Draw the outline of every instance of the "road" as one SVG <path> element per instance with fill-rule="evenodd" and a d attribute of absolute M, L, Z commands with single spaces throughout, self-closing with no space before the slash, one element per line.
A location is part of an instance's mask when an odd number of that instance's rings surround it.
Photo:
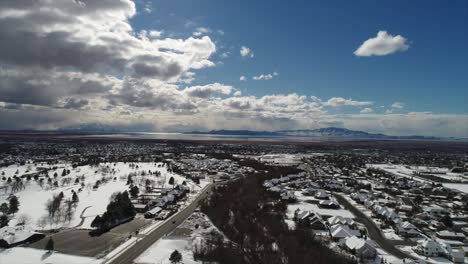
<path fill-rule="evenodd" d="M 209 184 L 204 190 L 192 203 L 176 214 L 169 218 L 169 220 L 165 222 L 160 226 L 130 248 L 128 249 L 119 256 L 112 260 L 109 264 L 128 264 L 133 263 L 134 260 L 153 244 L 162 237 L 166 234 L 171 232 L 180 224 L 191 215 L 198 206 L 198 202 L 206 197 L 211 190 L 215 184 Z"/>
<path fill-rule="evenodd" d="M 384 250 L 388 253 L 402 259 L 407 258 L 414 259 L 414 257 L 402 251 L 395 247 L 394 243 L 386 238 L 385 238 L 380 229 L 376 226 L 374 222 L 362 212 L 353 205 L 341 195 L 335 193 L 334 195 L 340 204 L 344 205 L 346 209 L 350 210 L 356 217 L 356 220 L 360 222 L 366 226 L 368 232 L 369 237 L 375 241 Z"/>

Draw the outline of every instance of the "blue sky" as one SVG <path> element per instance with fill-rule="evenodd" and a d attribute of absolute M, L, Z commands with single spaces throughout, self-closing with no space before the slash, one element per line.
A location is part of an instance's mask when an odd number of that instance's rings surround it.
<path fill-rule="evenodd" d="M 368 101 L 376 101 L 380 105 L 388 106 L 395 102 L 403 102 L 407 111 L 430 111 L 436 113 L 468 113 L 468 1 L 367 1 L 250 1 L 246 0 L 230 1 L 208 0 L 193 1 L 183 0 L 166 1 L 138 1 L 139 6 L 151 6 L 152 13 L 141 12 L 131 20 L 135 28 L 159 28 L 175 37 L 187 37 L 198 27 L 208 27 L 212 32 L 208 34 L 218 45 L 217 55 L 230 51 L 229 58 L 216 58 L 224 64 L 200 72 L 195 83 L 220 82 L 236 86 L 245 93 L 258 96 L 275 93 L 297 93 L 327 98 L 337 96 Z M 376 35 L 379 30 L 386 30 L 389 34 L 402 36 L 407 39 L 410 46 L 408 50 L 384 56 L 358 57 L 352 53 L 363 41 Z M 278 71 L 279 76 L 268 81 L 239 81 L 240 74 L 248 77 Z M 241 45 L 248 47 L 256 54 L 252 59 L 238 56 Z M 222 30 L 225 35 L 219 35 L 218 30 Z"/>
<path fill-rule="evenodd" d="M 232 1 L 210 0 L 35 0 L 35 6 L 21 1 L 0 1 L 0 130 L 30 129 L 49 130 L 68 128 L 109 126 L 126 131 L 178 132 L 198 130 L 227 129 L 272 130 L 311 129 L 334 126 L 392 135 L 415 135 L 468 137 L 468 1 L 348 0 L 317 1 L 241 0 Z"/>

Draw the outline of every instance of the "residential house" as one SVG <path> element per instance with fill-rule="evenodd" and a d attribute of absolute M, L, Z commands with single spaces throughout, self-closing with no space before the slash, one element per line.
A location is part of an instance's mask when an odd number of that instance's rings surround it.
<path fill-rule="evenodd" d="M 361 259 L 374 259 L 377 253 L 376 249 L 375 244 L 374 242 L 370 240 L 366 240 L 353 236 L 351 237 L 347 237 L 345 240 L 344 244 L 345 248 Z"/>

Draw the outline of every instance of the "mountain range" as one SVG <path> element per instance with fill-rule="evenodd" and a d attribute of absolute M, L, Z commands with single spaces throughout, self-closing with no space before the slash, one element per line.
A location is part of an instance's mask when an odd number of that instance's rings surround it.
<path fill-rule="evenodd" d="M 184 134 L 230 135 L 231 136 L 247 136 L 288 137 L 347 137 L 351 138 L 374 139 L 413 139 L 438 140 L 442 139 L 438 137 L 413 135 L 407 136 L 391 136 L 383 134 L 375 134 L 363 131 L 346 129 L 347 128 L 331 127 L 325 127 L 327 128 L 312 129 L 290 130 L 266 131 L 237 130 L 213 130 L 205 132 L 197 131 L 185 132 Z"/>

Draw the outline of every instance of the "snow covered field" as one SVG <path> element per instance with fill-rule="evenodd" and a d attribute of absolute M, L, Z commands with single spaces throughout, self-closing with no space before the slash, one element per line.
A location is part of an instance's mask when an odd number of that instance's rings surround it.
<path fill-rule="evenodd" d="M 468 180 L 463 174 L 459 173 L 450 172 L 447 168 L 429 167 L 423 166 L 408 166 L 400 164 L 397 165 L 393 164 L 366 164 L 367 167 L 372 168 L 380 169 L 399 176 L 403 177 L 412 178 L 415 180 L 423 182 L 428 181 L 423 178 L 413 174 L 419 172 L 423 172 L 429 174 L 433 173 L 437 177 L 453 181 L 468 181 Z"/>
<path fill-rule="evenodd" d="M 298 202 L 300 203 L 288 204 L 287 209 L 287 215 L 289 219 L 293 219 L 295 210 L 299 209 L 309 211 L 316 212 L 324 216 L 341 216 L 350 218 L 354 218 L 354 215 L 349 211 L 345 209 L 326 209 L 318 207 L 316 204 L 312 204 L 305 202 Z"/>
<path fill-rule="evenodd" d="M 444 183 L 443 186 L 447 188 L 457 189 L 458 190 L 465 193 L 468 193 L 468 184 L 458 184 Z"/>
<path fill-rule="evenodd" d="M 169 258 L 171 254 L 174 250 L 178 250 L 182 255 L 182 262 L 185 264 L 201 263 L 203 262 L 198 262 L 193 259 L 193 255 L 189 241 L 185 239 L 172 239 L 160 239 L 141 255 L 135 260 L 135 263 L 148 264 L 170 264 Z"/>
<path fill-rule="evenodd" d="M 44 250 L 35 249 L 31 248 L 15 247 L 15 248 L 0 250 L 0 263 L 11 264 L 42 264 L 40 263 L 49 264 L 62 264 L 66 263 L 73 264 L 97 264 L 101 262 L 101 261 L 94 258 L 77 256 L 51 252 Z"/>
<path fill-rule="evenodd" d="M 135 184 L 144 184 L 145 179 L 153 179 L 157 187 L 169 187 L 169 181 L 172 176 L 176 185 L 187 180 L 180 175 L 168 172 L 167 168 L 160 163 L 133 163 L 132 167 L 129 163 L 117 162 L 119 163 L 102 163 L 98 166 L 85 165 L 72 168 L 71 164 L 37 165 L 30 164 L 22 165 L 12 165 L 8 167 L 0 168 L 0 173 L 5 172 L 5 178 L 12 177 L 18 170 L 17 176 L 37 171 L 39 166 L 49 169 L 48 175 L 53 181 L 57 180 L 59 184 L 58 188 L 48 184 L 45 179 L 42 185 L 33 179 L 29 180 L 23 179 L 25 188 L 13 194 L 17 196 L 20 203 L 19 210 L 10 222 L 11 227 L 15 225 L 19 216 L 25 216 L 28 220 L 26 224 L 31 227 L 38 230 L 65 227 L 89 228 L 92 221 L 96 215 L 104 213 L 113 193 L 128 190 L 127 177 L 132 173 Z M 72 190 L 77 192 L 79 199 L 73 219 L 69 222 L 51 223 L 38 223 L 47 216 L 46 202 L 54 196 L 63 191 L 65 200 L 72 197 Z M 0 189 L 0 204 L 7 201 L 10 191 Z M 195 185 L 192 181 L 187 181 L 188 186 L 193 190 L 198 190 L 209 182 L 201 180 L 201 186 Z M 161 173 L 160 177 L 149 175 L 148 171 Z M 67 176 L 61 176 L 64 169 L 71 171 Z M 101 182 L 98 188 L 93 188 L 97 181 Z M 68 178 L 70 183 L 62 185 Z M 2 180 L 0 186 L 8 184 Z M 79 183 L 74 182 L 78 177 Z M 58 176 L 54 179 L 55 172 Z M 54 165 L 57 169 L 51 169 Z M 83 219 L 79 217 L 82 213 Z M 145 172 L 145 176 L 140 175 Z"/>

